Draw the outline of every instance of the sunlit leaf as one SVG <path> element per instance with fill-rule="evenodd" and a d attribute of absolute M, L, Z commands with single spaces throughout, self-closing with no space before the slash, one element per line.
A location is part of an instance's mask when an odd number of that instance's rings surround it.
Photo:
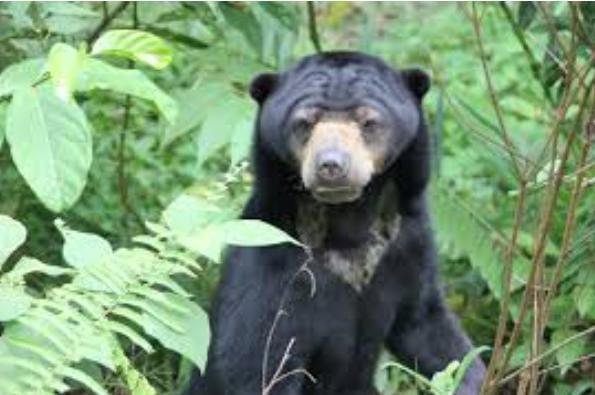
<path fill-rule="evenodd" d="M 10 255 L 25 241 L 27 233 L 26 228 L 19 222 L 8 216 L 0 214 L 0 269 Z"/>
<path fill-rule="evenodd" d="M 150 335 L 154 337 L 164 346 L 184 356 L 193 362 L 203 371 L 206 363 L 208 346 L 210 339 L 210 330 L 208 316 L 197 304 L 187 299 L 176 294 L 167 293 L 167 298 L 186 309 L 188 314 L 168 314 L 169 318 L 183 331 L 176 332 L 159 320 L 155 319 L 150 314 L 143 314 L 143 328 Z"/>
<path fill-rule="evenodd" d="M 177 107 L 175 101 L 166 94 L 139 70 L 133 70 L 121 69 L 110 65 L 104 62 L 90 58 L 85 61 L 82 71 L 79 77 L 77 88 L 84 91 L 95 89 L 106 89 L 146 99 L 152 101 L 170 123 L 174 122 L 177 115 Z"/>
<path fill-rule="evenodd" d="M 66 44 L 58 43 L 52 47 L 48 56 L 48 68 L 56 91 L 56 95 L 65 101 L 70 100 L 82 66 L 85 55 L 81 53 L 74 48 Z"/>
<path fill-rule="evenodd" d="M 16 90 L 22 88 L 31 86 L 40 79 L 45 69 L 46 63 L 46 59 L 29 59 L 22 62 L 11 65 L 4 69 L 0 74 L 0 96 L 12 94 Z"/>
<path fill-rule="evenodd" d="M 102 260 L 110 257 L 114 253 L 108 241 L 99 236 L 94 234 L 76 231 L 70 229 L 60 220 L 56 220 L 55 224 L 62 234 L 64 238 L 63 255 L 66 262 L 73 267 L 80 268 L 98 263 Z"/>
<path fill-rule="evenodd" d="M 82 192 L 86 182 L 92 156 L 92 147 L 91 132 L 84 113 L 74 102 L 66 103 L 58 98 L 53 92 L 47 89 L 22 88 L 16 91 L 8 110 L 6 135 L 15 165 L 39 199 L 50 209 L 55 212 L 60 212 L 74 204 Z"/>
<path fill-rule="evenodd" d="M 94 44 L 91 53 L 94 55 L 104 55 L 102 54 L 121 56 L 136 61 L 144 63 L 156 69 L 162 69 L 168 65 L 172 60 L 173 56 L 171 47 L 161 38 L 151 33 L 137 30 L 123 30 L 111 30 L 102 35 Z"/>
<path fill-rule="evenodd" d="M 8 321 L 16 318 L 27 311 L 31 305 L 32 299 L 25 291 L 23 287 L 18 287 L 0 283 L 0 321 Z"/>

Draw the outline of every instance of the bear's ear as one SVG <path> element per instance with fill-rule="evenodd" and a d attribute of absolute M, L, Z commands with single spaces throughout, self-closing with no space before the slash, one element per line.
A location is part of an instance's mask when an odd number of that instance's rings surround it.
<path fill-rule="evenodd" d="M 402 70 L 402 74 L 405 81 L 411 91 L 420 99 L 422 99 L 429 89 L 431 84 L 429 75 L 424 71 L 420 69 L 415 68 L 413 69 L 408 69 Z"/>
<path fill-rule="evenodd" d="M 273 73 L 264 73 L 255 77 L 252 81 L 250 87 L 250 95 L 257 103 L 262 104 L 275 88 L 277 84 L 278 79 L 278 75 Z"/>

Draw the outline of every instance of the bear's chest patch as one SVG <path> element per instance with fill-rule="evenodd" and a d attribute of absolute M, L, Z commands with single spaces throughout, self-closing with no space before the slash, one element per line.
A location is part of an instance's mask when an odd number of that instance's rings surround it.
<path fill-rule="evenodd" d="M 330 249 L 324 246 L 324 241 L 327 231 L 326 211 L 324 206 L 313 204 L 302 204 L 298 210 L 297 227 L 299 237 L 303 243 L 311 248 L 314 264 L 320 265 L 349 285 L 360 294 L 372 279 L 379 265 L 391 242 L 397 238 L 400 225 L 400 215 L 395 215 L 389 220 L 376 219 L 370 228 L 365 242 L 353 248 Z"/>

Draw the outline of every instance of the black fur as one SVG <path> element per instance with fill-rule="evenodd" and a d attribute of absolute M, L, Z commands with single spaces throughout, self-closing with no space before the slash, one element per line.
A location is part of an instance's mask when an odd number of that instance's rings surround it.
<path fill-rule="evenodd" d="M 444 303 L 437 277 L 436 254 L 425 195 L 429 177 L 430 148 L 420 101 L 429 88 L 429 77 L 420 70 L 395 71 L 376 58 L 356 53 L 335 52 L 308 57 L 282 74 L 256 77 L 250 92 L 260 105 L 253 147 L 254 190 L 241 218 L 264 220 L 299 238 L 297 213 L 304 202 L 313 202 L 306 191 L 300 188 L 299 176 L 289 154 L 286 120 L 290 109 L 305 104 L 337 109 L 360 103 L 375 105 L 387 114 L 393 122 L 393 146 L 384 171 L 373 179 L 360 199 L 354 202 L 324 207 L 324 218 L 311 218 L 312 222 L 324 219 L 326 231 L 320 245 L 312 246 L 313 261 L 302 249 L 287 244 L 260 248 L 230 248 L 225 259 L 221 282 L 215 297 L 211 318 L 213 336 L 206 370 L 202 377 L 196 376 L 189 394 L 206 395 L 241 394 L 366 395 L 375 394 L 372 378 L 381 347 L 386 347 L 402 362 L 428 376 L 445 368 L 450 360 L 461 359 L 472 347 Z M 370 282 L 359 292 L 323 265 L 320 258 L 324 252 L 365 246 L 373 223 L 386 212 L 400 215 L 399 230 L 382 257 Z M 478 393 L 484 371 L 484 365 L 478 359 L 472 367 L 458 393 L 469 395 Z M 281 371 L 277 371 L 290 343 L 291 348 Z M 271 386 L 273 378 L 294 371 Z M 299 368 L 308 371 L 315 383 Z M 281 308 L 285 313 L 275 320 Z"/>

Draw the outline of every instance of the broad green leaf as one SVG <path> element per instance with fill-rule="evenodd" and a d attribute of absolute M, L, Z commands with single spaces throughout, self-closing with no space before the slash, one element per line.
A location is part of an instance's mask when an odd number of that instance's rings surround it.
<path fill-rule="evenodd" d="M 20 286 L 14 286 L 0 283 L 0 321 L 7 321 L 15 319 L 27 311 L 31 305 L 32 299 L 25 291 L 24 287 Z"/>
<path fill-rule="evenodd" d="M 289 242 L 296 245 L 302 246 L 302 244 L 281 230 L 260 220 L 234 220 L 208 226 L 196 233 L 189 235 L 181 236 L 177 239 L 184 247 L 203 255 L 215 262 L 220 263 L 221 253 L 227 244 L 250 247 L 271 245 Z"/>
<path fill-rule="evenodd" d="M 275 227 L 265 222 L 258 220 L 251 220 L 243 219 L 239 220 L 230 221 L 221 225 L 225 235 L 225 241 L 229 244 L 241 246 L 258 246 L 279 244 L 288 242 L 299 246 L 303 246 L 300 242 L 289 235 L 282 230 Z"/>
<path fill-rule="evenodd" d="M 148 314 L 143 314 L 143 328 L 147 333 L 155 338 L 164 346 L 182 355 L 192 361 L 203 371 L 206 363 L 208 346 L 211 337 L 208 317 L 206 313 L 195 303 L 185 298 L 175 294 L 168 293 L 167 298 L 189 312 L 188 314 L 175 314 L 169 313 L 169 317 L 176 325 L 183 330 L 179 333 L 174 331 L 167 325 Z"/>
<path fill-rule="evenodd" d="M 251 117 L 247 117 L 240 120 L 236 125 L 232 133 L 230 147 L 231 165 L 234 166 L 242 160 L 248 157 L 251 147 L 254 122 Z"/>
<path fill-rule="evenodd" d="M 63 248 L 63 256 L 66 262 L 73 267 L 80 268 L 98 263 L 102 260 L 111 257 L 113 253 L 111 246 L 106 240 L 99 236 L 94 234 L 76 231 L 70 229 L 60 220 L 56 220 L 55 225 L 60 231 L 65 241 Z"/>
<path fill-rule="evenodd" d="M 241 33 L 249 44 L 253 47 L 257 54 L 260 54 L 262 50 L 262 36 L 260 23 L 254 15 L 249 4 L 231 3 L 221 2 L 217 4 L 226 21 L 235 29 Z"/>
<path fill-rule="evenodd" d="M 221 212 L 220 208 L 205 200 L 192 196 L 186 194 L 182 194 L 175 199 L 166 209 L 163 213 L 163 219 L 170 229 L 177 235 L 186 235 L 198 232 L 216 218 Z"/>
<path fill-rule="evenodd" d="M 48 68 L 56 91 L 56 95 L 65 101 L 70 101 L 84 60 L 84 55 L 71 46 L 61 43 L 56 43 L 51 49 L 48 56 Z"/>
<path fill-rule="evenodd" d="M 37 259 L 25 256 L 18 261 L 15 266 L 7 275 L 14 279 L 18 279 L 30 273 L 42 273 L 51 276 L 56 276 L 72 274 L 74 270 L 58 266 L 45 264 Z"/>
<path fill-rule="evenodd" d="M 215 107 L 210 110 L 208 115 L 201 128 L 197 141 L 197 160 L 199 166 L 221 148 L 231 142 L 233 134 L 235 133 L 240 123 L 245 123 L 247 118 L 251 118 L 250 112 L 250 108 L 245 101 L 236 96 L 229 96 L 226 100 L 219 102 Z M 245 124 L 239 127 L 244 127 Z"/>
<path fill-rule="evenodd" d="M 102 35 L 95 43 L 91 51 L 92 55 L 99 55 L 106 54 L 119 56 L 144 63 L 156 69 L 163 69 L 171 62 L 173 57 L 171 47 L 161 38 L 151 33 L 137 30 L 124 30 L 111 30 Z"/>
<path fill-rule="evenodd" d="M 16 91 L 8 110 L 6 135 L 14 163 L 33 191 L 46 207 L 55 212 L 63 211 L 74 204 L 84 189 L 92 157 L 92 142 L 90 129 L 84 113 L 75 103 L 65 103 L 47 89 L 23 88 Z"/>
<path fill-rule="evenodd" d="M 106 89 L 146 99 L 152 101 L 166 118 L 168 122 L 173 123 L 177 115 L 177 107 L 175 101 L 166 94 L 148 78 L 141 72 L 137 70 L 130 70 L 117 68 L 99 60 L 88 58 L 84 63 L 82 71 L 77 85 L 77 89 L 84 91 L 96 89 Z"/>
<path fill-rule="evenodd" d="M 12 94 L 15 90 L 31 86 L 40 79 L 45 69 L 46 63 L 46 59 L 29 59 L 22 62 L 8 66 L 0 74 L 0 96 Z"/>
<path fill-rule="evenodd" d="M 288 29 L 292 31 L 297 32 L 299 25 L 299 16 L 294 5 L 282 2 L 257 2 L 256 4 L 263 9 L 266 13 L 270 15 L 276 20 L 283 26 Z"/>
<path fill-rule="evenodd" d="M 91 18 L 100 16 L 99 13 L 89 8 L 79 5 L 74 2 L 47 2 L 41 4 L 45 12 L 50 14 L 59 15 L 66 15 L 82 17 L 87 17 Z"/>
<path fill-rule="evenodd" d="M 566 344 L 557 350 L 555 355 L 562 374 L 563 375 L 571 368 L 573 363 L 585 353 L 586 337 L 580 337 Z M 578 333 L 572 329 L 564 328 L 555 331 L 552 335 L 551 347 L 555 347 L 565 341 Z"/>
<path fill-rule="evenodd" d="M 229 143 L 234 127 L 234 123 L 233 113 L 230 114 L 230 110 L 229 103 L 221 103 L 211 111 L 204 122 L 197 140 L 197 160 L 199 167 L 219 149 Z"/>
<path fill-rule="evenodd" d="M 5 262 L 12 253 L 25 241 L 27 233 L 26 228 L 19 222 L 8 216 L 0 214 L 0 270 Z"/>
<path fill-rule="evenodd" d="M 207 116 L 218 103 L 225 102 L 227 98 L 231 93 L 226 85 L 220 82 L 213 81 L 213 82 L 202 83 L 198 86 L 191 89 L 178 92 L 175 96 L 176 102 L 179 110 L 175 122 L 166 127 L 163 141 L 161 145 L 165 147 L 177 138 L 193 130 L 204 121 Z"/>

